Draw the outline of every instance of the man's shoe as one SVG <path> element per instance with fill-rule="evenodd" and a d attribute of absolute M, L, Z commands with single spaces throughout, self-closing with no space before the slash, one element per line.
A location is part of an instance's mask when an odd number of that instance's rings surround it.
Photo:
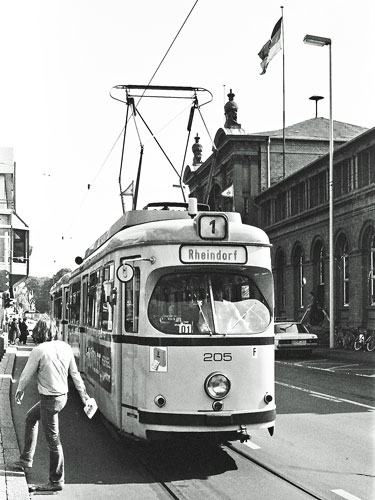
<path fill-rule="evenodd" d="M 19 460 L 13 463 L 13 467 L 18 468 L 24 469 L 31 468 L 32 468 L 32 465 L 28 464 L 22 460 Z"/>
<path fill-rule="evenodd" d="M 58 483 L 46 483 L 48 484 L 39 485 L 35 485 L 29 486 L 29 492 L 34 492 L 53 491 L 60 491 L 63 489 L 63 485 Z"/>

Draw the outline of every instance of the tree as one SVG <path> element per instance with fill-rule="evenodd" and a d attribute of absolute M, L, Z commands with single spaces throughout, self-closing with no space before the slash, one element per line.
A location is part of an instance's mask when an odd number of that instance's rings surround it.
<path fill-rule="evenodd" d="M 35 309 L 42 313 L 50 313 L 50 289 L 54 283 L 56 283 L 65 273 L 72 271 L 68 268 L 64 268 L 59 271 L 51 278 L 45 277 L 41 278 L 35 277 L 30 277 L 26 279 L 25 284 L 27 288 L 29 297 L 31 296 L 35 302 Z"/>
<path fill-rule="evenodd" d="M 32 302 L 34 302 L 35 308 L 38 311 L 44 313 L 48 313 L 50 308 L 49 290 L 51 285 L 51 278 L 28 277 L 25 282 L 25 286 L 27 289 L 29 300 L 29 309 L 33 308 L 32 307 Z"/>

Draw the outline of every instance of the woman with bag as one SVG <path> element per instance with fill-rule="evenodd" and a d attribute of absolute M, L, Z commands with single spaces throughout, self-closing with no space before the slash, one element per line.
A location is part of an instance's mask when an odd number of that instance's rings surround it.
<path fill-rule="evenodd" d="M 20 331 L 17 323 L 17 319 L 14 317 L 10 325 L 9 330 L 9 344 L 11 345 L 15 345 L 15 343 L 20 334 Z"/>

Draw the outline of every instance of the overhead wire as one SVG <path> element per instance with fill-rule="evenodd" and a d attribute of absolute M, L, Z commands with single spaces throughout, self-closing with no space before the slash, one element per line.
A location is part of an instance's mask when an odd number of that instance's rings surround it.
<path fill-rule="evenodd" d="M 167 56 L 178 37 L 185 25 L 197 4 L 199 0 L 196 0 L 178 31 L 161 60 L 153 74 L 150 79 L 147 85 L 148 86 L 151 84 L 156 75 Z M 103 163 L 94 179 L 95 180 L 104 166 L 109 157 L 117 143 L 124 131 L 126 125 L 124 125 L 120 133 L 110 151 Z M 139 98 L 135 107 L 136 109 L 147 90 L 146 88 L 142 94 Z"/>
<path fill-rule="evenodd" d="M 196 6 L 199 0 L 195 0 L 194 3 L 178 31 L 161 60 L 156 69 L 152 75 L 147 85 L 149 86 L 152 82 L 177 39 Z M 87 196 L 88 192 L 91 188 L 104 167 L 122 135 L 123 135 L 126 125 L 124 125 L 121 130 L 101 165 L 94 177 L 92 181 L 87 184 L 88 188 L 85 192 L 81 200 L 80 206 L 82 206 Z M 142 94 L 139 98 L 135 107 L 136 109 L 147 89 L 145 89 Z M 71 223 L 68 227 L 70 230 L 73 225 L 76 219 L 72 217 Z M 64 234 L 61 238 L 64 239 Z M 126 119 L 129 120 L 130 116 Z"/>
<path fill-rule="evenodd" d="M 149 82 L 148 84 L 149 86 L 156 75 L 156 74 L 160 68 L 165 59 L 175 42 L 186 23 L 188 19 L 193 11 L 195 7 L 198 2 L 198 0 L 196 0 L 190 11 L 186 17 L 184 21 L 173 40 L 170 45 L 161 61 L 156 69 Z M 143 94 L 147 91 L 145 90 Z"/>
<path fill-rule="evenodd" d="M 198 0 L 196 0 L 185 19 L 177 33 L 172 41 L 163 57 L 150 79 L 147 86 L 150 86 L 153 80 L 161 66 L 181 32 L 194 9 L 198 2 Z M 154 135 L 150 130 L 140 114 L 139 115 L 147 128 L 169 162 L 173 169 L 177 174 L 181 184 L 181 178 L 179 174 L 167 155 Z M 147 90 L 145 87 L 135 106 L 136 111 L 138 108 L 138 106 L 141 100 L 144 96 Z M 140 141 L 141 150 L 143 155 L 144 148 L 144 144 L 143 146 Z M 120 185 L 120 191 L 122 194 L 122 190 L 121 177 L 119 181 Z M 120 170 L 122 173 L 122 166 L 123 156 L 121 160 Z M 123 200 L 122 202 L 123 211 L 124 209 Z M 183 190 L 182 192 L 184 197 Z M 123 132 L 125 128 L 124 126 Z"/>

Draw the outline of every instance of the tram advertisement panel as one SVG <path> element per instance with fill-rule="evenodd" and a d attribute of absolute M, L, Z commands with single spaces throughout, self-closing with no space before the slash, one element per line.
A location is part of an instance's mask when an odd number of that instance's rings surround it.
<path fill-rule="evenodd" d="M 102 386 L 106 391 L 111 392 L 111 352 L 110 348 L 104 345 L 88 340 L 88 346 L 86 355 L 87 357 L 87 374 Z"/>

